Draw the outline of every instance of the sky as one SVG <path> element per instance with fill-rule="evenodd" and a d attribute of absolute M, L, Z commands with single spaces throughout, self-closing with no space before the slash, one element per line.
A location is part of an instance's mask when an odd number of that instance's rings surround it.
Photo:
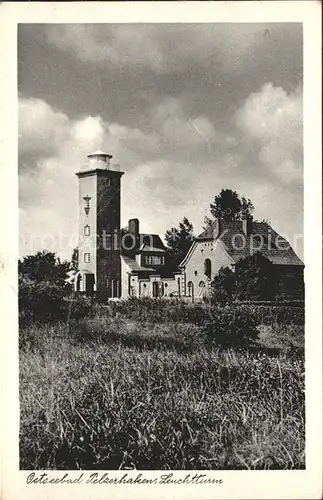
<path fill-rule="evenodd" d="M 194 225 L 195 235 L 200 233 L 211 202 L 223 188 L 236 190 L 240 195 L 251 199 L 255 207 L 254 218 L 270 220 L 273 228 L 288 238 L 297 253 L 302 257 L 303 209 L 302 83 L 303 79 L 302 44 L 302 25 L 297 23 L 261 24 L 257 23 L 203 24 L 19 24 L 18 36 L 20 256 L 46 248 L 69 260 L 77 241 L 77 172 L 87 161 L 87 155 L 99 148 L 109 152 L 123 172 L 121 212 L 122 226 L 131 218 L 139 217 L 142 232 L 163 234 L 186 216 Z"/>

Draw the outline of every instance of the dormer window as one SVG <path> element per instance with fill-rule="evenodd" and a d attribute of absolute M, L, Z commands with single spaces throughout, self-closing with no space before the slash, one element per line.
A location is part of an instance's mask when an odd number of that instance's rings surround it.
<path fill-rule="evenodd" d="M 165 257 L 163 256 L 144 256 L 144 264 L 147 265 L 164 265 L 165 263 Z"/>
<path fill-rule="evenodd" d="M 84 203 L 84 207 L 86 215 L 88 215 L 91 207 L 91 196 L 90 198 L 87 194 L 87 196 L 83 197 Z"/>

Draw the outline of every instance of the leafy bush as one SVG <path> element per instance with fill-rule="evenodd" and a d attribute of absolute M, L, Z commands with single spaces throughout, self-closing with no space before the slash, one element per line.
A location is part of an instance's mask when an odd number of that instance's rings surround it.
<path fill-rule="evenodd" d="M 299 300 L 297 299 L 293 300 L 285 299 L 280 300 L 280 299 L 276 301 L 263 300 L 259 301 L 249 300 L 240 300 L 235 302 L 235 304 L 241 305 L 256 306 L 274 306 L 295 307 L 304 308 L 305 305 L 304 300 Z"/>
<path fill-rule="evenodd" d="M 133 297 L 116 304 L 116 311 L 118 314 L 136 321 L 148 322 L 175 323 L 187 323 L 202 324 L 206 316 L 206 310 L 203 305 L 193 304 L 178 300 L 143 298 L 140 299 Z"/>
<path fill-rule="evenodd" d="M 216 345 L 226 348 L 234 346 L 237 347 L 244 347 L 257 339 L 259 333 L 257 327 L 258 323 L 256 317 L 249 311 L 243 309 L 228 307 L 222 308 L 214 308 L 210 314 L 204 325 L 203 330 L 209 340 L 214 341 Z"/>
<path fill-rule="evenodd" d="M 211 303 L 222 305 L 229 303 L 233 300 L 236 288 L 236 277 L 234 272 L 228 267 L 221 267 L 218 273 L 214 278 L 212 282 L 212 286 Z"/>
<path fill-rule="evenodd" d="M 235 296 L 239 300 L 253 299 L 254 300 L 272 300 L 275 296 L 277 284 L 277 269 L 269 259 L 264 256 L 259 252 L 256 253 L 238 261 L 235 266 L 236 284 L 236 292 Z"/>
<path fill-rule="evenodd" d="M 242 259 L 236 263 L 234 272 L 230 267 L 222 267 L 212 281 L 212 287 L 211 302 L 218 304 L 223 304 L 238 300 L 243 301 L 249 300 L 257 301 L 293 300 L 291 299 L 304 300 L 304 290 L 303 269 L 298 266 L 290 269 L 273 265 L 271 261 L 258 252 Z"/>
<path fill-rule="evenodd" d="M 269 305 L 247 304 L 241 304 L 232 306 L 239 310 L 244 311 L 247 313 L 251 312 L 256 319 L 258 324 L 273 325 L 271 324 L 290 325 L 288 324 L 297 325 L 304 325 L 305 321 L 305 314 L 304 303 L 303 307 L 287 305 L 277 305 L 273 304 Z"/>
<path fill-rule="evenodd" d="M 19 279 L 19 303 L 20 321 L 22 324 L 41 320 L 63 319 L 66 313 L 66 309 L 63 300 L 68 291 L 66 287 L 45 281 L 38 281 L 30 279 L 26 277 L 20 276 Z"/>
<path fill-rule="evenodd" d="M 67 320 L 73 319 L 78 320 L 85 317 L 93 315 L 95 304 L 92 298 L 88 296 L 84 295 L 80 295 L 76 297 L 64 297 L 62 306 L 65 312 L 65 316 Z"/>
<path fill-rule="evenodd" d="M 18 270 L 19 276 L 28 278 L 37 282 L 47 282 L 58 285 L 64 286 L 68 271 L 71 269 L 71 264 L 66 261 L 61 262 L 61 260 L 53 253 L 46 250 L 37 252 L 35 255 L 28 255 L 22 258 L 24 259 L 18 261 Z"/>
<path fill-rule="evenodd" d="M 94 308 L 94 304 L 91 297 L 83 296 L 73 297 L 69 286 L 46 281 L 36 281 L 24 276 L 19 276 L 19 321 L 21 326 L 39 321 L 45 321 L 76 320 L 92 315 Z"/>
<path fill-rule="evenodd" d="M 194 304 L 178 300 L 143 298 L 130 298 L 115 304 L 115 311 L 118 316 L 141 322 L 180 323 L 192 323 L 196 325 L 203 325 L 209 317 L 213 310 L 218 310 L 219 306 L 207 302 L 203 304 Z M 230 308 L 243 311 L 243 313 L 252 315 L 256 320 L 258 324 L 271 324 L 275 323 L 284 324 L 295 324 L 300 325 L 304 324 L 304 302 L 300 301 L 283 301 L 278 304 L 271 301 L 265 301 L 259 302 L 249 301 L 239 302 L 230 302 Z M 94 308 L 99 308 L 96 304 Z"/>

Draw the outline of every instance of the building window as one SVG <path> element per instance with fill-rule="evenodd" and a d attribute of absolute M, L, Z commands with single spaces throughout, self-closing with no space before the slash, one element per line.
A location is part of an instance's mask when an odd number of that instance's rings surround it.
<path fill-rule="evenodd" d="M 144 256 L 144 264 L 147 265 L 164 265 L 165 261 L 165 257 L 163 256 Z"/>
<path fill-rule="evenodd" d="M 84 235 L 86 236 L 90 236 L 90 227 L 91 226 L 87 225 L 84 227 Z"/>
<path fill-rule="evenodd" d="M 84 262 L 86 263 L 90 263 L 90 253 L 85 253 L 84 256 Z"/>
<path fill-rule="evenodd" d="M 206 287 L 205 286 L 205 285 L 204 281 L 200 281 L 199 283 L 199 287 L 202 288 Z"/>
<path fill-rule="evenodd" d="M 191 297 L 192 297 L 193 288 L 193 284 L 192 281 L 189 281 L 187 284 L 188 292 L 188 296 Z"/>
<path fill-rule="evenodd" d="M 87 196 L 83 197 L 84 201 L 84 207 L 86 215 L 88 215 L 89 211 L 90 211 L 91 203 L 91 196 L 90 198 L 87 194 Z"/>
<path fill-rule="evenodd" d="M 197 274 L 197 270 L 196 271 L 195 269 L 194 274 L 196 277 L 198 273 Z"/>
<path fill-rule="evenodd" d="M 210 280 L 211 276 L 211 260 L 209 259 L 205 259 L 204 264 L 204 273 Z"/>

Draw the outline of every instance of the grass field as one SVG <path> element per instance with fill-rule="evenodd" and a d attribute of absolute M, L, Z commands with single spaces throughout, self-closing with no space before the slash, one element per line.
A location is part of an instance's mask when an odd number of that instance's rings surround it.
<path fill-rule="evenodd" d="M 30 326 L 21 330 L 20 369 L 20 398 L 21 416 L 20 439 L 20 468 L 25 469 L 293 469 L 305 467 L 303 327 L 299 325 L 260 326 L 259 346 L 247 351 L 232 349 L 222 350 L 204 343 L 199 327 L 193 324 L 144 324 L 126 319 L 98 316 L 68 326 L 64 323 Z"/>

